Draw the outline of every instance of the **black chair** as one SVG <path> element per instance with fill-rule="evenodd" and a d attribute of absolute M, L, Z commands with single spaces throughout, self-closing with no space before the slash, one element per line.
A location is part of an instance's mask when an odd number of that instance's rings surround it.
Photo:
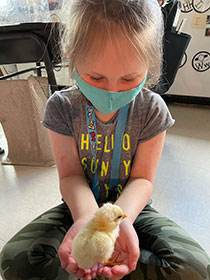
<path fill-rule="evenodd" d="M 178 34 L 174 32 L 166 31 L 164 35 L 163 52 L 163 64 L 162 75 L 161 75 L 159 83 L 152 88 L 153 91 L 160 94 L 163 94 L 167 92 L 174 82 L 186 50 L 191 39 L 191 36 L 187 34 L 183 33 Z"/>
<path fill-rule="evenodd" d="M 61 60 L 59 48 L 59 33 L 60 23 L 24 23 L 19 25 L 7 26 L 0 26 L 0 64 L 7 64 L 30 63 L 32 62 L 36 63 L 36 67 L 32 68 L 25 69 L 25 70 L 0 77 L 0 80 L 7 79 L 20 74 L 27 72 L 36 70 L 38 76 L 41 76 L 41 69 L 46 68 L 49 84 L 51 88 L 51 93 L 58 89 L 54 72 L 54 66 L 60 62 Z M 39 64 L 44 61 L 44 67 Z"/>

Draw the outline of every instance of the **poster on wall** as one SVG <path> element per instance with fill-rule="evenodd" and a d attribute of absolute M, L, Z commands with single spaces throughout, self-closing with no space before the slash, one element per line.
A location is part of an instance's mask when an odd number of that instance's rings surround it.
<path fill-rule="evenodd" d="M 50 13 L 50 17 L 52 22 L 59 22 L 63 21 L 61 19 L 62 9 L 64 2 L 63 0 L 48 0 L 49 7 Z"/>
<path fill-rule="evenodd" d="M 168 92 L 170 94 L 190 96 L 206 97 L 210 98 L 210 0 L 182 0 L 181 7 L 181 13 L 179 21 L 184 23 L 182 28 L 182 32 L 189 34 L 193 37 L 192 38 L 184 56 L 183 61 L 178 72 L 174 83 Z"/>

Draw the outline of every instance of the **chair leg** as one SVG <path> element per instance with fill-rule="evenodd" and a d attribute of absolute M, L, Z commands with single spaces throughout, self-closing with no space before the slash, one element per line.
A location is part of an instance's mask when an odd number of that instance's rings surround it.
<path fill-rule="evenodd" d="M 41 69 L 39 68 L 37 70 L 37 76 L 40 77 L 42 76 Z M 41 65 L 41 63 L 39 62 L 37 62 L 36 65 L 38 67 L 42 66 Z"/>

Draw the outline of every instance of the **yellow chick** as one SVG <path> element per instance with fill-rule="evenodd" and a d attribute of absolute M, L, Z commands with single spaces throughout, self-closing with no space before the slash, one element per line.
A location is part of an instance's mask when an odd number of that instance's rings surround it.
<path fill-rule="evenodd" d="M 126 216 L 122 209 L 118 206 L 114 205 L 110 203 L 106 203 L 96 212 L 94 217 L 83 226 L 73 240 L 72 245 L 72 250 L 71 254 L 78 264 L 80 268 L 84 269 L 88 269 L 93 267 L 97 263 L 104 263 L 108 261 L 113 253 L 114 247 L 115 242 L 119 234 L 119 227 L 120 223 Z"/>

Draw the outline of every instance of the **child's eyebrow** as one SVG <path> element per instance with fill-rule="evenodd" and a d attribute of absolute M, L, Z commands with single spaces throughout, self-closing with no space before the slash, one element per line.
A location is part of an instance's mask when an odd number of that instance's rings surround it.
<path fill-rule="evenodd" d="M 130 73 L 129 73 L 121 77 L 121 78 L 136 77 L 140 76 L 143 74 L 141 73 L 136 72 L 132 72 Z M 90 74 L 96 75 L 102 77 L 104 77 L 105 79 L 106 76 L 100 73 L 94 72 L 93 72 Z"/>
<path fill-rule="evenodd" d="M 105 76 L 99 73 L 95 72 L 91 72 L 91 74 L 103 77 L 105 77 Z"/>
<path fill-rule="evenodd" d="M 142 75 L 142 73 L 141 73 L 134 72 L 130 73 L 121 77 L 122 78 L 134 77 L 138 77 Z"/>

